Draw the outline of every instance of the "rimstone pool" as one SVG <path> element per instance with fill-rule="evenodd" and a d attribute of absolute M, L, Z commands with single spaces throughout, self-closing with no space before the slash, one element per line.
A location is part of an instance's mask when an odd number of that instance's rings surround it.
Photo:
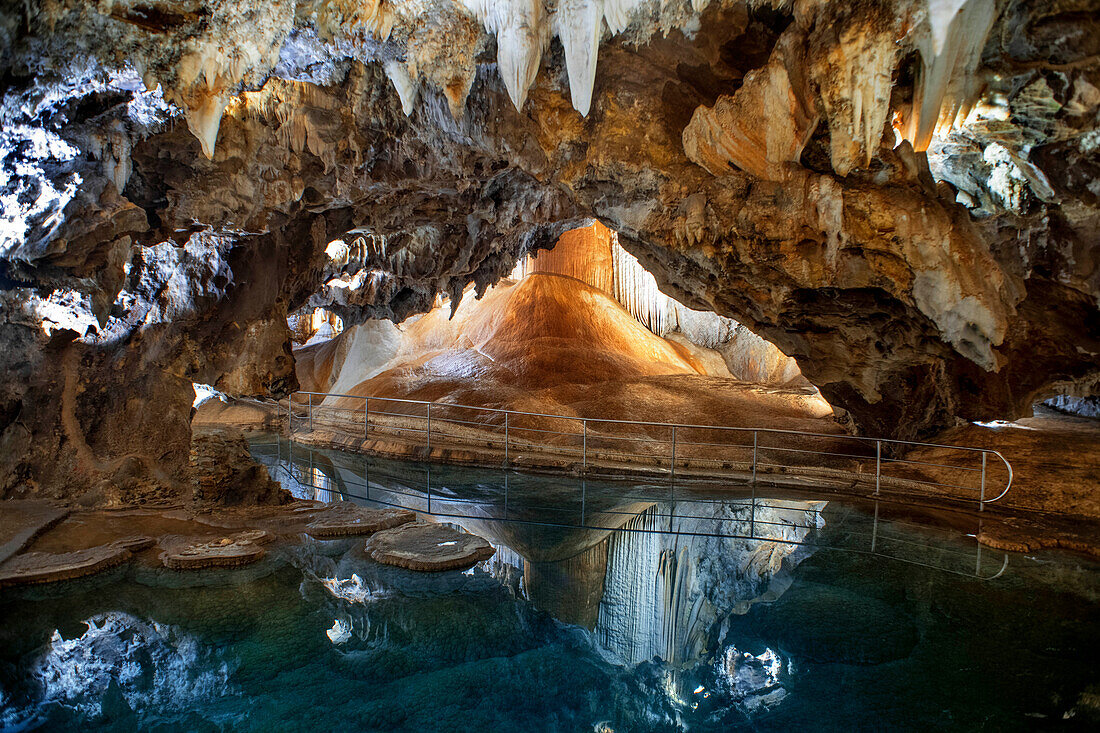
<path fill-rule="evenodd" d="M 128 566 L 93 578 L 4 593 L 0 603 L 0 730 L 290 731 L 294 730 L 641 731 L 928 729 L 986 730 L 1089 729 L 1100 713 L 1100 566 L 1077 557 L 1050 552 L 1031 557 L 978 547 L 975 515 L 924 515 L 889 504 L 807 496 L 771 496 L 643 483 L 614 484 L 384 461 L 272 443 L 255 442 L 253 452 L 298 497 L 406 507 L 490 539 L 496 555 L 465 572 L 417 573 L 374 563 L 362 552 L 363 539 L 315 540 L 275 548 L 256 566 L 183 575 Z"/>

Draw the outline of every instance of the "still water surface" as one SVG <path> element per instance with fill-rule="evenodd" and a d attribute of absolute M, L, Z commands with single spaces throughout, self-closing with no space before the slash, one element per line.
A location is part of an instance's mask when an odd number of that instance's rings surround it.
<path fill-rule="evenodd" d="M 755 494 L 747 487 L 698 490 L 661 483 L 613 484 L 376 460 L 257 441 L 254 451 L 298 497 L 403 505 L 483 535 L 498 548 L 496 557 L 464 573 L 420 574 L 377 565 L 361 553 L 363 540 L 301 541 L 246 569 L 189 574 L 132 567 L 82 581 L 5 593 L 0 599 L 0 730 L 450 730 L 454 731 L 968 730 L 1091 729 L 1100 710 L 1100 566 L 1065 554 L 1028 556 L 980 550 L 973 538 L 977 519 L 961 516 L 918 517 L 896 506 L 800 496 Z"/>

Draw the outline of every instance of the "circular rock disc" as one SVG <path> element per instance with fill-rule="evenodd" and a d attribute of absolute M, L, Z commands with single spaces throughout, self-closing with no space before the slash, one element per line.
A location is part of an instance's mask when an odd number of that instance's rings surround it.
<path fill-rule="evenodd" d="M 51 553 L 31 552 L 20 555 L 6 562 L 0 570 L 0 588 L 19 585 L 51 582 L 76 578 L 96 573 L 118 565 L 130 558 L 131 554 L 125 547 L 117 547 L 104 545 L 70 552 L 57 554 Z"/>
<path fill-rule="evenodd" d="M 465 569 L 491 557 L 496 551 L 484 538 L 461 532 L 438 524 L 415 522 L 374 534 L 367 542 L 365 552 L 375 561 L 412 570 L 425 571 L 437 571 Z"/>
<path fill-rule="evenodd" d="M 273 539 L 267 532 L 260 530 L 248 530 L 232 536 L 218 539 L 186 538 L 188 537 L 164 539 L 161 543 L 165 550 L 160 556 L 162 563 L 168 568 L 184 570 L 220 567 L 233 567 L 248 564 L 264 557 L 265 551 L 260 545 Z"/>
<path fill-rule="evenodd" d="M 327 538 L 369 534 L 382 530 L 393 528 L 414 521 L 415 515 L 412 511 L 395 508 L 374 509 L 360 506 L 350 502 L 343 501 L 332 504 L 317 513 L 306 527 L 306 532 L 315 538 Z"/>

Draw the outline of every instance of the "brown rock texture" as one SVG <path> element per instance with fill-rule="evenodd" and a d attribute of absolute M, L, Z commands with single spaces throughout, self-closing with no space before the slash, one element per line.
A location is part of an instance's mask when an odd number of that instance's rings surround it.
<path fill-rule="evenodd" d="M 241 434 L 218 432 L 195 433 L 190 450 L 190 468 L 194 483 L 193 500 L 200 503 L 208 503 L 224 506 L 248 504 L 286 504 L 292 501 L 291 495 L 269 476 L 267 469 L 255 461 L 249 452 L 247 441 Z"/>
<path fill-rule="evenodd" d="M 41 534 L 62 521 L 68 516 L 69 512 L 45 501 L 39 500 L 15 500 L 5 502 L 0 513 L 0 564 L 28 546 Z"/>
<path fill-rule="evenodd" d="M 259 560 L 267 553 L 262 546 L 274 538 L 264 530 L 251 530 L 215 539 L 190 537 L 170 536 L 160 538 L 159 543 L 163 550 L 159 557 L 166 568 L 179 570 L 192 570 L 210 568 L 242 566 Z"/>
<path fill-rule="evenodd" d="M 364 535 L 394 528 L 414 521 L 416 517 L 414 512 L 408 510 L 393 508 L 374 509 L 360 506 L 351 502 L 339 501 L 328 505 L 316 513 L 313 518 L 305 527 L 306 532 L 315 538 L 328 538 Z"/>
<path fill-rule="evenodd" d="M 131 552 L 124 547 L 100 546 L 66 553 L 28 552 L 7 560 L 0 568 L 0 588 L 73 579 L 90 575 L 118 566 L 130 558 Z"/>

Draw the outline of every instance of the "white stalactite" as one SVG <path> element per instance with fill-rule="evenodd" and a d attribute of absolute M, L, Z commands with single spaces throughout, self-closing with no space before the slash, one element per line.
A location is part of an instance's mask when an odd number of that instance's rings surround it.
<path fill-rule="evenodd" d="M 497 40 L 497 55 L 498 69 L 510 97 L 517 110 L 521 111 L 528 92 L 538 73 L 543 50 L 543 28 L 546 18 L 541 0 L 462 0 L 465 7 L 481 21 L 487 32 L 496 34 Z"/>
<path fill-rule="evenodd" d="M 587 116 L 591 104 L 604 11 L 603 0 L 560 0 L 556 18 L 556 28 L 564 49 L 573 107 L 583 116 Z"/>
<path fill-rule="evenodd" d="M 419 87 L 410 75 L 404 64 L 395 60 L 389 60 L 384 65 L 384 70 L 394 87 L 401 101 L 403 111 L 406 116 L 410 115 L 419 96 Z"/>
<path fill-rule="evenodd" d="M 629 253 L 619 245 L 616 240 L 612 244 L 613 268 L 613 297 L 637 320 L 657 336 L 665 336 L 674 326 L 675 309 L 679 304 L 659 290 L 654 277 Z"/>
<path fill-rule="evenodd" d="M 608 26 L 613 35 L 624 31 L 629 23 L 630 17 L 635 9 L 642 3 L 642 0 L 604 0 L 604 16 Z M 708 0 L 702 0 L 704 3 Z"/>
<path fill-rule="evenodd" d="M 927 0 L 927 15 L 931 30 L 931 37 L 933 50 L 936 55 L 942 53 L 952 23 L 962 7 L 967 4 L 967 0 Z"/>
<path fill-rule="evenodd" d="M 189 131 L 199 140 L 203 153 L 209 160 L 213 157 L 221 120 L 225 110 L 226 102 L 221 96 L 216 94 L 208 97 L 199 104 L 187 107 L 184 111 Z"/>
<path fill-rule="evenodd" d="M 914 92 L 913 106 L 902 136 L 911 141 L 915 150 L 924 152 L 931 142 L 933 135 L 944 134 L 964 119 L 971 109 L 980 90 L 980 84 L 976 74 L 985 42 L 996 16 L 996 0 L 929 0 L 928 12 L 929 34 L 926 41 L 917 45 L 922 57 L 921 75 Z"/>

